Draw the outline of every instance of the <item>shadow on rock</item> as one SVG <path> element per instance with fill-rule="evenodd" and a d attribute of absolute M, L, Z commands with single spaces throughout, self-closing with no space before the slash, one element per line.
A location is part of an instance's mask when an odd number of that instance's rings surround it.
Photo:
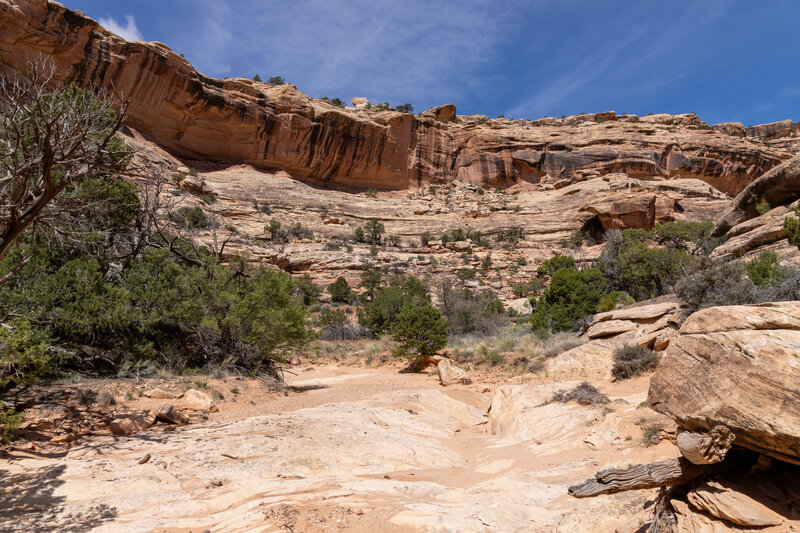
<path fill-rule="evenodd" d="M 74 532 L 88 531 L 117 516 L 116 508 L 103 504 L 94 505 L 75 512 L 66 512 L 65 497 L 55 494 L 57 488 L 66 483 L 60 478 L 65 470 L 65 465 L 54 465 L 28 471 L 24 473 L 11 474 L 5 470 L 0 469 L 0 532 L 43 532 L 47 531 Z"/>

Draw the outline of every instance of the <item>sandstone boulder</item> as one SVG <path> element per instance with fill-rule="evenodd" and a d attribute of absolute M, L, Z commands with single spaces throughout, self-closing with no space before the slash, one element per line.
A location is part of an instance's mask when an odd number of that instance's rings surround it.
<path fill-rule="evenodd" d="M 733 227 L 749 219 L 759 216 L 756 206 L 760 201 L 765 201 L 772 207 L 788 204 L 800 197 L 800 154 L 770 170 L 751 183 L 740 192 L 718 220 L 712 232 L 712 236 L 720 237 L 724 235 Z"/>
<path fill-rule="evenodd" d="M 756 527 L 772 526 L 782 524 L 784 519 L 761 502 L 738 490 L 732 490 L 722 482 L 708 481 L 700 485 L 688 493 L 688 500 L 696 509 L 707 512 L 717 518 L 723 519 L 738 525 Z"/>
<path fill-rule="evenodd" d="M 446 386 L 457 384 L 470 384 L 471 380 L 466 372 L 462 369 L 454 365 L 448 359 L 440 359 L 437 365 L 437 371 L 441 385 Z"/>
<path fill-rule="evenodd" d="M 155 388 L 144 391 L 143 395 L 146 397 L 156 399 L 177 399 L 181 397 L 181 394 L 169 391 L 164 390 L 159 388 Z"/>
<path fill-rule="evenodd" d="M 604 321 L 594 324 L 587 330 L 586 335 L 590 339 L 613 336 L 637 329 L 637 324 L 634 322 L 626 320 L 610 320 L 608 321 Z"/>
<path fill-rule="evenodd" d="M 426 110 L 422 115 L 424 117 L 430 117 L 441 122 L 452 122 L 456 117 L 456 107 L 452 104 L 446 104 Z"/>
<path fill-rule="evenodd" d="M 353 105 L 356 109 L 366 109 L 370 107 L 370 103 L 368 99 L 364 97 L 353 97 L 351 101 Z"/>
<path fill-rule="evenodd" d="M 652 321 L 677 310 L 679 307 L 679 302 L 661 302 L 645 305 L 628 306 L 595 315 L 594 322 L 601 322 L 611 320 L 629 320 L 643 323 Z"/>
<path fill-rule="evenodd" d="M 169 423 L 180 424 L 186 423 L 189 419 L 184 415 L 171 404 L 165 402 L 159 406 L 155 413 L 156 419 Z"/>
<path fill-rule="evenodd" d="M 107 425 L 110 432 L 115 435 L 131 435 L 149 428 L 156 422 L 156 414 L 152 411 L 145 411 L 138 414 L 123 416 L 115 419 Z"/>
<path fill-rule="evenodd" d="M 183 395 L 182 399 L 185 406 L 192 409 L 203 410 L 214 412 L 218 411 L 218 405 L 211 396 L 204 392 L 197 389 L 188 389 Z"/>
<path fill-rule="evenodd" d="M 655 410 L 672 417 L 683 429 L 707 431 L 720 424 L 728 427 L 735 435 L 737 444 L 789 462 L 800 464 L 800 337 L 800 302 L 781 302 L 757 305 L 715 307 L 696 312 L 687 319 L 676 338 L 671 341 L 650 384 L 648 401 Z"/>

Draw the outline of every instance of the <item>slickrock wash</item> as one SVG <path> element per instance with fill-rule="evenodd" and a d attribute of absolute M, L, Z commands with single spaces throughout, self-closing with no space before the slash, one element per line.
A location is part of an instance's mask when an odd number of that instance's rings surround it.
<path fill-rule="evenodd" d="M 531 121 L 492 119 L 478 115 L 455 117 L 455 106 L 442 106 L 419 116 L 389 111 L 344 109 L 308 97 L 292 85 L 273 86 L 241 78 L 218 80 L 203 75 L 166 46 L 155 42 L 127 42 L 83 15 L 48 0 L 0 0 L 0 58 L 8 68 L 25 72 L 25 61 L 41 54 L 52 59 L 56 70 L 55 81 L 114 89 L 131 100 L 127 124 L 177 156 L 192 159 L 245 162 L 261 168 L 279 169 L 302 181 L 341 188 L 395 190 L 455 179 L 474 184 L 505 185 L 521 181 L 536 184 L 569 183 L 619 171 L 638 178 L 697 178 L 728 194 L 735 194 L 760 175 L 790 156 L 787 150 L 772 147 L 760 138 L 785 137 L 796 133 L 793 122 L 750 128 L 728 124 L 712 129 L 694 115 L 619 116 L 612 112 Z"/>

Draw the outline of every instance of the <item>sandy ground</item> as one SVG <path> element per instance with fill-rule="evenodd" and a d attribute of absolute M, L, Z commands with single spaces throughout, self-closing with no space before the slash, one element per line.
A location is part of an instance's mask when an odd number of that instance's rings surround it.
<path fill-rule="evenodd" d="M 221 399 L 216 413 L 193 412 L 191 424 L 176 427 L 160 424 L 130 437 L 116 437 L 103 430 L 86 432 L 70 444 L 18 444 L 0 457 L 0 531 L 202 532 L 207 531 L 432 531 L 635 531 L 648 521 L 655 491 L 641 491 L 582 500 L 568 497 L 566 488 L 585 479 L 604 466 L 641 463 L 677 455 L 670 441 L 647 447 L 642 444 L 643 427 L 662 419 L 640 404 L 646 398 L 647 377 L 620 383 L 595 383 L 612 401 L 603 407 L 548 402 L 554 391 L 576 385 L 578 381 L 474 376 L 473 384 L 442 388 L 433 374 L 400 374 L 396 365 L 375 368 L 316 365 L 296 368 L 286 378 L 292 388 L 284 394 L 268 391 L 260 381 L 237 379 L 117 381 L 63 385 L 66 389 L 90 386 L 106 390 L 118 400 L 115 406 L 89 408 L 123 413 L 155 408 L 163 401 L 140 397 L 138 392 L 155 386 L 176 391 L 198 386 Z M 177 399 L 173 405 L 189 413 Z"/>

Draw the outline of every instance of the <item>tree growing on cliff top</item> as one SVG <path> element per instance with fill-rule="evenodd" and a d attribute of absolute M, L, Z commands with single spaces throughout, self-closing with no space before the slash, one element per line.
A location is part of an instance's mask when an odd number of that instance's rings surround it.
<path fill-rule="evenodd" d="M 286 84 L 285 79 L 280 76 L 273 76 L 269 78 L 267 83 L 271 85 L 282 85 Z"/>

